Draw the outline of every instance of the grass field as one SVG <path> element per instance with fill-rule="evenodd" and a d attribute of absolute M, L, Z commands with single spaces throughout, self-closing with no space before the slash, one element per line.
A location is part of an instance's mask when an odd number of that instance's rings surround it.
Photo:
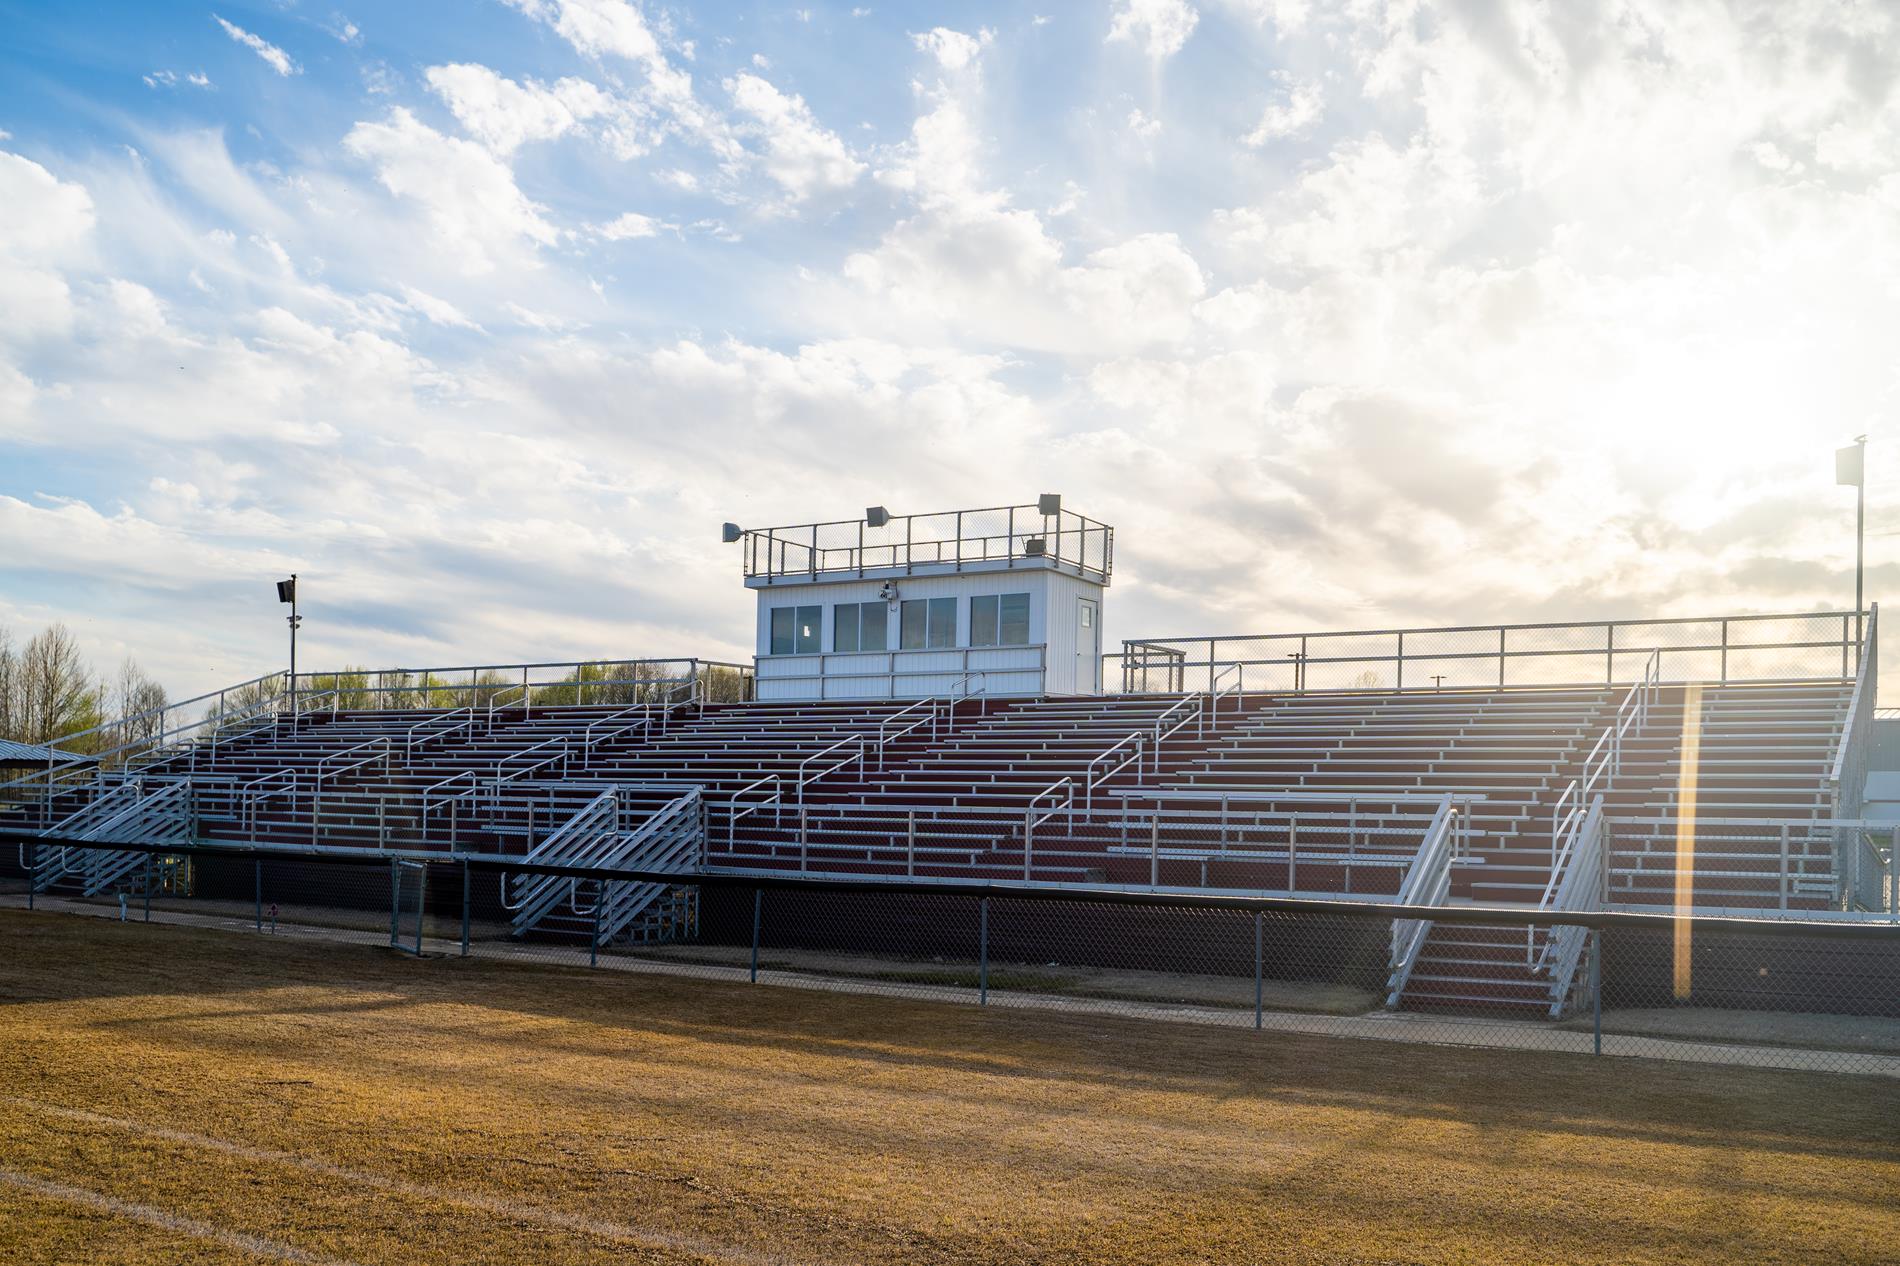
<path fill-rule="evenodd" d="M 1311 1038 L 456 959 L 416 960 L 378 949 L 0 911 L 0 1260 L 12 1262 L 731 1263 L 936 1262 L 1894 1262 L 1900 1254 L 1900 1083 L 1876 1079 Z"/>

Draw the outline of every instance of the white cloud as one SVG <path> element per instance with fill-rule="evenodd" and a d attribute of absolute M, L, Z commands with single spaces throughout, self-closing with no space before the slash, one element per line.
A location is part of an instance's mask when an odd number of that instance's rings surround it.
<path fill-rule="evenodd" d="M 819 125 L 801 96 L 784 94 L 759 76 L 743 73 L 725 82 L 737 112 L 753 122 L 740 128 L 740 133 L 761 143 L 763 168 L 794 204 L 818 195 L 842 190 L 854 185 L 866 167 L 854 157 L 839 136 Z"/>
<path fill-rule="evenodd" d="M 335 38 L 347 45 L 360 46 L 362 42 L 362 33 L 360 27 L 340 12 L 332 15 L 328 29 Z"/>
<path fill-rule="evenodd" d="M 282 77 L 297 73 L 299 69 L 284 50 L 213 13 L 214 18 L 231 39 L 251 49 Z"/>
<path fill-rule="evenodd" d="M 1133 109 L 1129 114 L 1127 124 L 1131 133 L 1141 140 L 1151 140 L 1158 136 L 1162 130 L 1162 125 L 1158 119 L 1152 118 L 1139 109 Z"/>
<path fill-rule="evenodd" d="M 612 220 L 592 227 L 591 231 L 600 238 L 612 241 L 642 238 L 654 236 L 668 226 L 650 217 L 633 212 L 626 212 Z"/>
<path fill-rule="evenodd" d="M 1319 86 L 1306 80 L 1290 84 L 1282 98 L 1269 104 L 1256 125 L 1242 140 L 1250 147 L 1260 147 L 1274 140 L 1299 137 L 1309 131 L 1321 118 L 1323 101 Z"/>
<path fill-rule="evenodd" d="M 0 255 L 22 258 L 56 258 L 87 236 L 96 217 L 92 198 L 84 186 L 62 181 L 42 166 L 18 154 L 0 151 L 0 204 L 9 208 L 6 217 L 0 217 Z"/>
<path fill-rule="evenodd" d="M 971 65 L 982 51 L 994 41 L 994 31 L 988 28 L 981 28 L 975 36 L 938 26 L 927 32 L 912 35 L 912 41 L 917 48 L 930 54 L 944 71 L 959 72 Z"/>
<path fill-rule="evenodd" d="M 577 78 L 565 78 L 550 87 L 531 80 L 521 84 L 479 64 L 452 64 L 426 68 L 424 75 L 432 90 L 443 100 L 467 132 L 497 154 L 507 155 L 526 142 L 556 138 L 579 127 L 583 121 L 605 114 L 613 108 L 610 99 L 597 86 Z"/>
<path fill-rule="evenodd" d="M 1109 42 L 1125 41 L 1138 44 L 1152 60 L 1161 61 L 1181 52 L 1199 21 L 1198 12 L 1184 0 L 1117 0 L 1107 36 Z"/>
<path fill-rule="evenodd" d="M 543 215 L 544 209 L 521 194 L 510 169 L 477 144 L 439 134 L 399 106 L 381 122 L 358 122 L 344 140 L 346 150 L 374 164 L 379 181 L 394 195 L 413 200 L 425 210 L 438 241 L 457 256 L 468 271 L 488 271 L 504 258 L 518 258 L 522 244 L 553 245 L 559 234 Z"/>
<path fill-rule="evenodd" d="M 579 51 L 595 57 L 611 55 L 639 62 L 661 61 L 659 42 L 640 10 L 626 0 L 505 0 L 528 16 L 547 22 Z"/>
<path fill-rule="evenodd" d="M 451 302 L 406 285 L 401 288 L 404 302 L 410 308 L 436 324 L 451 328 L 458 328 L 478 331 L 482 329 Z"/>

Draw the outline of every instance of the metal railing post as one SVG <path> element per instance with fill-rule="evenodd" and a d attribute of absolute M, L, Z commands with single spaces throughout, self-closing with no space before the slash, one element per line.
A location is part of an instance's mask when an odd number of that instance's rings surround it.
<path fill-rule="evenodd" d="M 757 984 L 759 958 L 762 912 L 762 889 L 755 887 L 752 918 L 749 977 L 750 983 Z"/>
<path fill-rule="evenodd" d="M 987 1005 L 988 982 L 988 943 L 989 897 L 981 897 L 979 903 L 979 1005 Z"/>
<path fill-rule="evenodd" d="M 144 897 L 143 902 L 143 911 L 144 921 L 149 923 L 151 918 L 151 895 L 154 878 L 154 872 L 155 854 L 148 853 L 146 857 Z"/>
<path fill-rule="evenodd" d="M 396 948 L 399 944 L 399 916 L 400 876 L 398 859 L 391 859 L 390 866 L 391 901 L 389 945 Z"/>
<path fill-rule="evenodd" d="M 465 860 L 462 865 L 461 926 L 460 949 L 461 956 L 466 957 L 470 954 L 471 909 L 471 877 L 469 865 Z"/>
<path fill-rule="evenodd" d="M 800 859 L 799 868 L 801 872 L 808 870 L 808 822 L 806 809 L 802 805 L 799 809 L 799 839 Z"/>
<path fill-rule="evenodd" d="M 907 815 L 907 834 L 906 877 L 914 877 L 915 854 L 916 844 L 916 810 L 910 810 Z"/>
<path fill-rule="evenodd" d="M 1158 887 L 1159 840 L 1159 820 L 1160 810 L 1158 805 L 1151 820 L 1151 850 L 1150 887 Z"/>

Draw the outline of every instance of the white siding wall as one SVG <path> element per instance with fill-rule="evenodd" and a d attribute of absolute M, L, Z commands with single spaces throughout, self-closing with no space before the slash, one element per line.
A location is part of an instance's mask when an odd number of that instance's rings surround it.
<path fill-rule="evenodd" d="M 896 579 L 900 600 L 957 597 L 956 649 L 899 650 L 899 612 L 887 606 L 889 652 L 834 653 L 833 606 L 843 603 L 877 602 L 882 580 L 859 580 L 759 587 L 756 634 L 759 697 L 764 699 L 921 697 L 948 692 L 965 672 L 982 671 L 988 694 L 1068 693 L 1093 689 L 1090 681 L 1076 682 L 1075 597 L 1093 595 L 1100 604 L 1101 587 L 1039 567 Z M 1030 594 L 1029 647 L 969 647 L 972 597 L 1008 593 Z M 778 606 L 821 606 L 821 654 L 770 656 L 770 611 Z"/>
<path fill-rule="evenodd" d="M 1046 639 L 1048 648 L 1049 678 L 1048 693 L 1096 693 L 1095 669 L 1079 657 L 1077 604 L 1080 599 L 1091 599 L 1096 605 L 1097 655 L 1106 644 L 1101 641 L 1104 591 L 1102 587 L 1072 576 L 1050 573 L 1045 605 Z"/>

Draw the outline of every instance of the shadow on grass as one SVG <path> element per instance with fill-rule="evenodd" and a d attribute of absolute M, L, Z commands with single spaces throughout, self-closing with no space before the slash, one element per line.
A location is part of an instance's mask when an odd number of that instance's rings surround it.
<path fill-rule="evenodd" d="M 559 1053 L 616 1056 L 640 1033 L 681 1040 L 676 1058 L 663 1042 L 642 1050 L 643 1062 L 688 1061 L 691 1044 L 857 1060 L 916 1070 L 1013 1077 L 1148 1092 L 1164 1087 L 1221 1097 L 1373 1109 L 1391 1116 L 1659 1143 L 1746 1136 L 1752 1149 L 1815 1155 L 1900 1158 L 1900 1085 L 1890 1079 L 1245 1031 L 1112 1016 L 973 1006 L 479 959 L 416 958 L 389 949 L 61 915 L 0 911 L 0 1018 L 7 1006 L 138 996 L 239 1004 L 182 1007 L 139 1023 L 259 1016 L 400 1012 L 419 1052 L 434 1038 L 467 1040 L 480 1015 L 447 1019 L 429 1009 L 449 1005 L 573 1022 L 558 1038 Z M 548 1037 L 498 1024 L 481 1029 L 482 1042 L 520 1053 L 505 1075 L 532 1086 Z M 257 995 L 304 987 L 327 995 L 273 1003 Z M 211 1035 L 180 1031 L 175 1040 L 218 1045 Z"/>

